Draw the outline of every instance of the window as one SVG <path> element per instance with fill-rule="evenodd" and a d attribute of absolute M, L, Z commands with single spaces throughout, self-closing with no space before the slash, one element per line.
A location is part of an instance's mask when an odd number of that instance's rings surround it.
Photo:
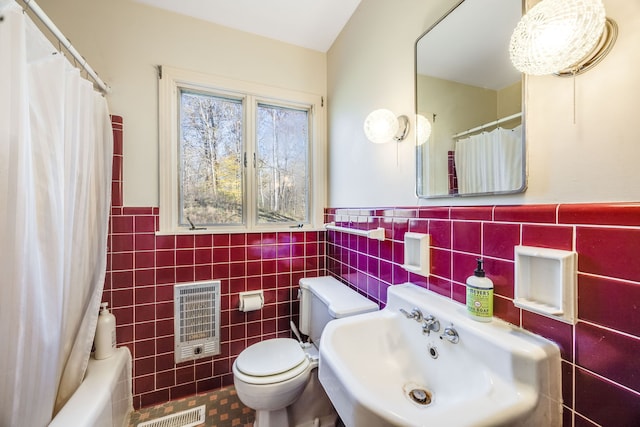
<path fill-rule="evenodd" d="M 243 223 L 243 176 L 242 172 L 243 150 L 243 107 L 241 99 L 230 99 L 207 93 L 199 93 L 188 90 L 180 89 L 179 138 L 179 179 L 178 183 L 179 201 L 179 225 L 184 226 L 188 224 L 209 225 L 235 225 Z"/>
<path fill-rule="evenodd" d="M 324 122 L 320 96 L 284 90 L 163 67 L 160 85 L 160 231 L 168 233 L 202 231 L 254 231 L 280 229 L 321 227 L 324 202 Z"/>
<path fill-rule="evenodd" d="M 277 223 L 281 222 L 305 224 L 309 222 L 308 208 L 309 180 L 308 172 L 309 132 L 309 121 L 310 111 L 266 104 L 258 104 L 256 131 L 257 142 L 256 157 L 258 223 Z"/>

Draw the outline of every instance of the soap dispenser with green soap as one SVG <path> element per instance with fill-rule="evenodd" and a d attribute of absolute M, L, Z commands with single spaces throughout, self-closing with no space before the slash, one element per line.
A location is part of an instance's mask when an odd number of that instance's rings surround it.
<path fill-rule="evenodd" d="M 468 277 L 466 283 L 466 305 L 468 314 L 475 320 L 483 322 L 491 322 L 493 315 L 493 282 L 487 277 L 485 277 L 485 272 L 483 269 L 483 259 L 477 259 L 477 267 L 473 275 Z"/>

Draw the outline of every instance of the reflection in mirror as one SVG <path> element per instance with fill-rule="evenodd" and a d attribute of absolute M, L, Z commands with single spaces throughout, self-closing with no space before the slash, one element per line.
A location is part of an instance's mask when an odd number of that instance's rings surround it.
<path fill-rule="evenodd" d="M 417 192 L 419 197 L 449 197 L 523 192 L 526 186 L 524 133 L 523 127 L 521 74 L 510 63 L 508 46 L 511 34 L 522 14 L 522 0 L 463 0 L 416 41 L 416 113 L 426 118 L 431 123 L 431 132 L 428 139 L 417 137 Z"/>

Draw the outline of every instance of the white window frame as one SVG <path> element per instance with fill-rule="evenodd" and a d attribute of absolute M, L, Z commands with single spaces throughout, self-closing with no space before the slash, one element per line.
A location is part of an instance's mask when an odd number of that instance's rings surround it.
<path fill-rule="evenodd" d="M 160 70 L 159 89 L 159 234 L 240 233 L 269 231 L 318 230 L 323 228 L 323 211 L 326 200 L 326 165 L 325 110 L 322 96 L 274 87 L 170 67 L 162 66 Z M 244 196 L 243 210 L 245 217 L 245 223 L 241 225 L 217 225 L 195 230 L 179 225 L 179 174 L 178 170 L 179 158 L 179 92 L 181 88 L 211 92 L 215 94 L 227 94 L 245 99 L 245 127 L 243 132 L 244 144 L 248 159 L 252 159 L 255 152 L 255 131 L 253 121 L 248 119 L 259 103 L 269 103 L 280 106 L 298 106 L 310 109 L 310 141 L 309 160 L 310 192 L 308 200 L 309 222 L 299 227 L 280 224 L 258 224 L 253 211 L 257 208 L 255 193 L 255 170 L 248 175 L 247 170 L 253 166 L 250 160 L 244 171 Z"/>

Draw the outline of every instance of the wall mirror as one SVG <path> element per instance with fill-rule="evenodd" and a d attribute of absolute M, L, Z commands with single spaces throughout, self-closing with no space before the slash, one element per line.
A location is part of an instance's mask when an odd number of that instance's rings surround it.
<path fill-rule="evenodd" d="M 508 51 L 511 34 L 522 15 L 523 0 L 462 0 L 417 40 L 415 45 L 416 87 L 415 93 L 416 114 L 427 119 L 432 128 L 428 138 L 424 136 L 418 120 L 417 142 L 417 195 L 422 198 L 461 197 L 465 196 L 507 194 L 521 192 L 526 189 L 526 179 L 522 76 L 511 64 Z"/>

